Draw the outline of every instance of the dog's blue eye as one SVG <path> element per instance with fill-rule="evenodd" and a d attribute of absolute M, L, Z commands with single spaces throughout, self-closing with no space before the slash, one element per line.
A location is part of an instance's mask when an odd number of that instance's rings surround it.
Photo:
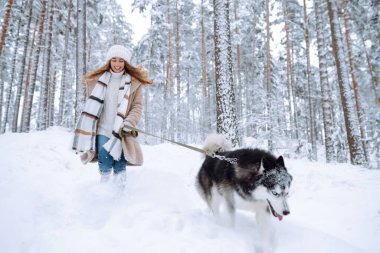
<path fill-rule="evenodd" d="M 272 194 L 275 196 L 279 196 L 279 195 L 276 191 L 272 191 Z"/>

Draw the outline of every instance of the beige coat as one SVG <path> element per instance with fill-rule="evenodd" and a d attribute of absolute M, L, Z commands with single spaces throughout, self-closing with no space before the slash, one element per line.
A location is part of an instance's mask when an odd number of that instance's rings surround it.
<path fill-rule="evenodd" d="M 127 116 L 124 121 L 129 123 L 131 126 L 136 127 L 141 117 L 143 105 L 142 104 L 142 84 L 136 79 L 132 77 L 131 82 L 130 94 L 129 99 L 127 111 Z M 143 155 L 140 144 L 137 142 L 136 138 L 131 136 L 132 135 L 127 135 L 122 138 L 123 153 L 129 165 L 143 165 Z M 97 78 L 95 79 L 90 79 L 82 80 L 82 84 L 85 86 L 86 94 L 86 99 L 90 96 L 98 80 Z M 90 162 L 97 162 L 98 159 L 97 150 L 95 156 Z"/>

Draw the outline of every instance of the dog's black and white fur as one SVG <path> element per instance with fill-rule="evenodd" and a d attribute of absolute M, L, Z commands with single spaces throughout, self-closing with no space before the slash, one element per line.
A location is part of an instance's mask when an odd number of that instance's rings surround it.
<path fill-rule="evenodd" d="M 231 146 L 222 135 L 209 135 L 205 142 L 204 149 L 207 154 L 215 154 L 229 158 L 236 158 L 238 163 L 234 164 L 227 161 L 216 158 L 207 155 L 197 175 L 197 188 L 201 196 L 215 215 L 219 214 L 220 203 L 224 203 L 226 205 L 232 224 L 234 221 L 235 208 L 242 208 L 251 210 L 256 213 L 256 219 L 262 239 L 262 246 L 264 251 L 268 252 L 271 246 L 272 229 L 270 223 L 270 216 L 272 215 L 279 220 L 290 213 L 287 202 L 288 194 L 292 179 L 285 166 L 283 156 L 277 158 L 272 154 L 264 150 L 247 148 L 243 149 L 231 150 Z"/>

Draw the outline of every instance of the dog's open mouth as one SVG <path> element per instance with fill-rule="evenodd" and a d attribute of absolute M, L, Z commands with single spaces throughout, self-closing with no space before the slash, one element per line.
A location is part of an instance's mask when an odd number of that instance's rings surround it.
<path fill-rule="evenodd" d="M 283 218 L 283 216 L 277 213 L 273 208 L 270 202 L 268 201 L 270 200 L 267 200 L 268 204 L 270 208 L 269 208 L 273 216 L 279 219 L 280 222 Z"/>

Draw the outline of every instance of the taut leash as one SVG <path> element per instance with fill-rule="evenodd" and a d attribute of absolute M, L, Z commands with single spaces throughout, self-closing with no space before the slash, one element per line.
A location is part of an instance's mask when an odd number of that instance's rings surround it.
<path fill-rule="evenodd" d="M 153 134 L 131 126 L 124 126 L 122 130 L 123 131 L 128 133 L 129 132 L 132 136 L 137 137 L 138 133 L 139 132 L 144 134 L 147 135 L 158 138 L 178 145 L 204 154 L 213 158 L 218 158 L 216 159 L 224 160 L 232 164 L 237 164 L 237 158 L 230 158 L 223 156 L 215 154 L 216 153 L 211 154 L 207 153 L 202 149 L 185 144 L 159 136 Z"/>

